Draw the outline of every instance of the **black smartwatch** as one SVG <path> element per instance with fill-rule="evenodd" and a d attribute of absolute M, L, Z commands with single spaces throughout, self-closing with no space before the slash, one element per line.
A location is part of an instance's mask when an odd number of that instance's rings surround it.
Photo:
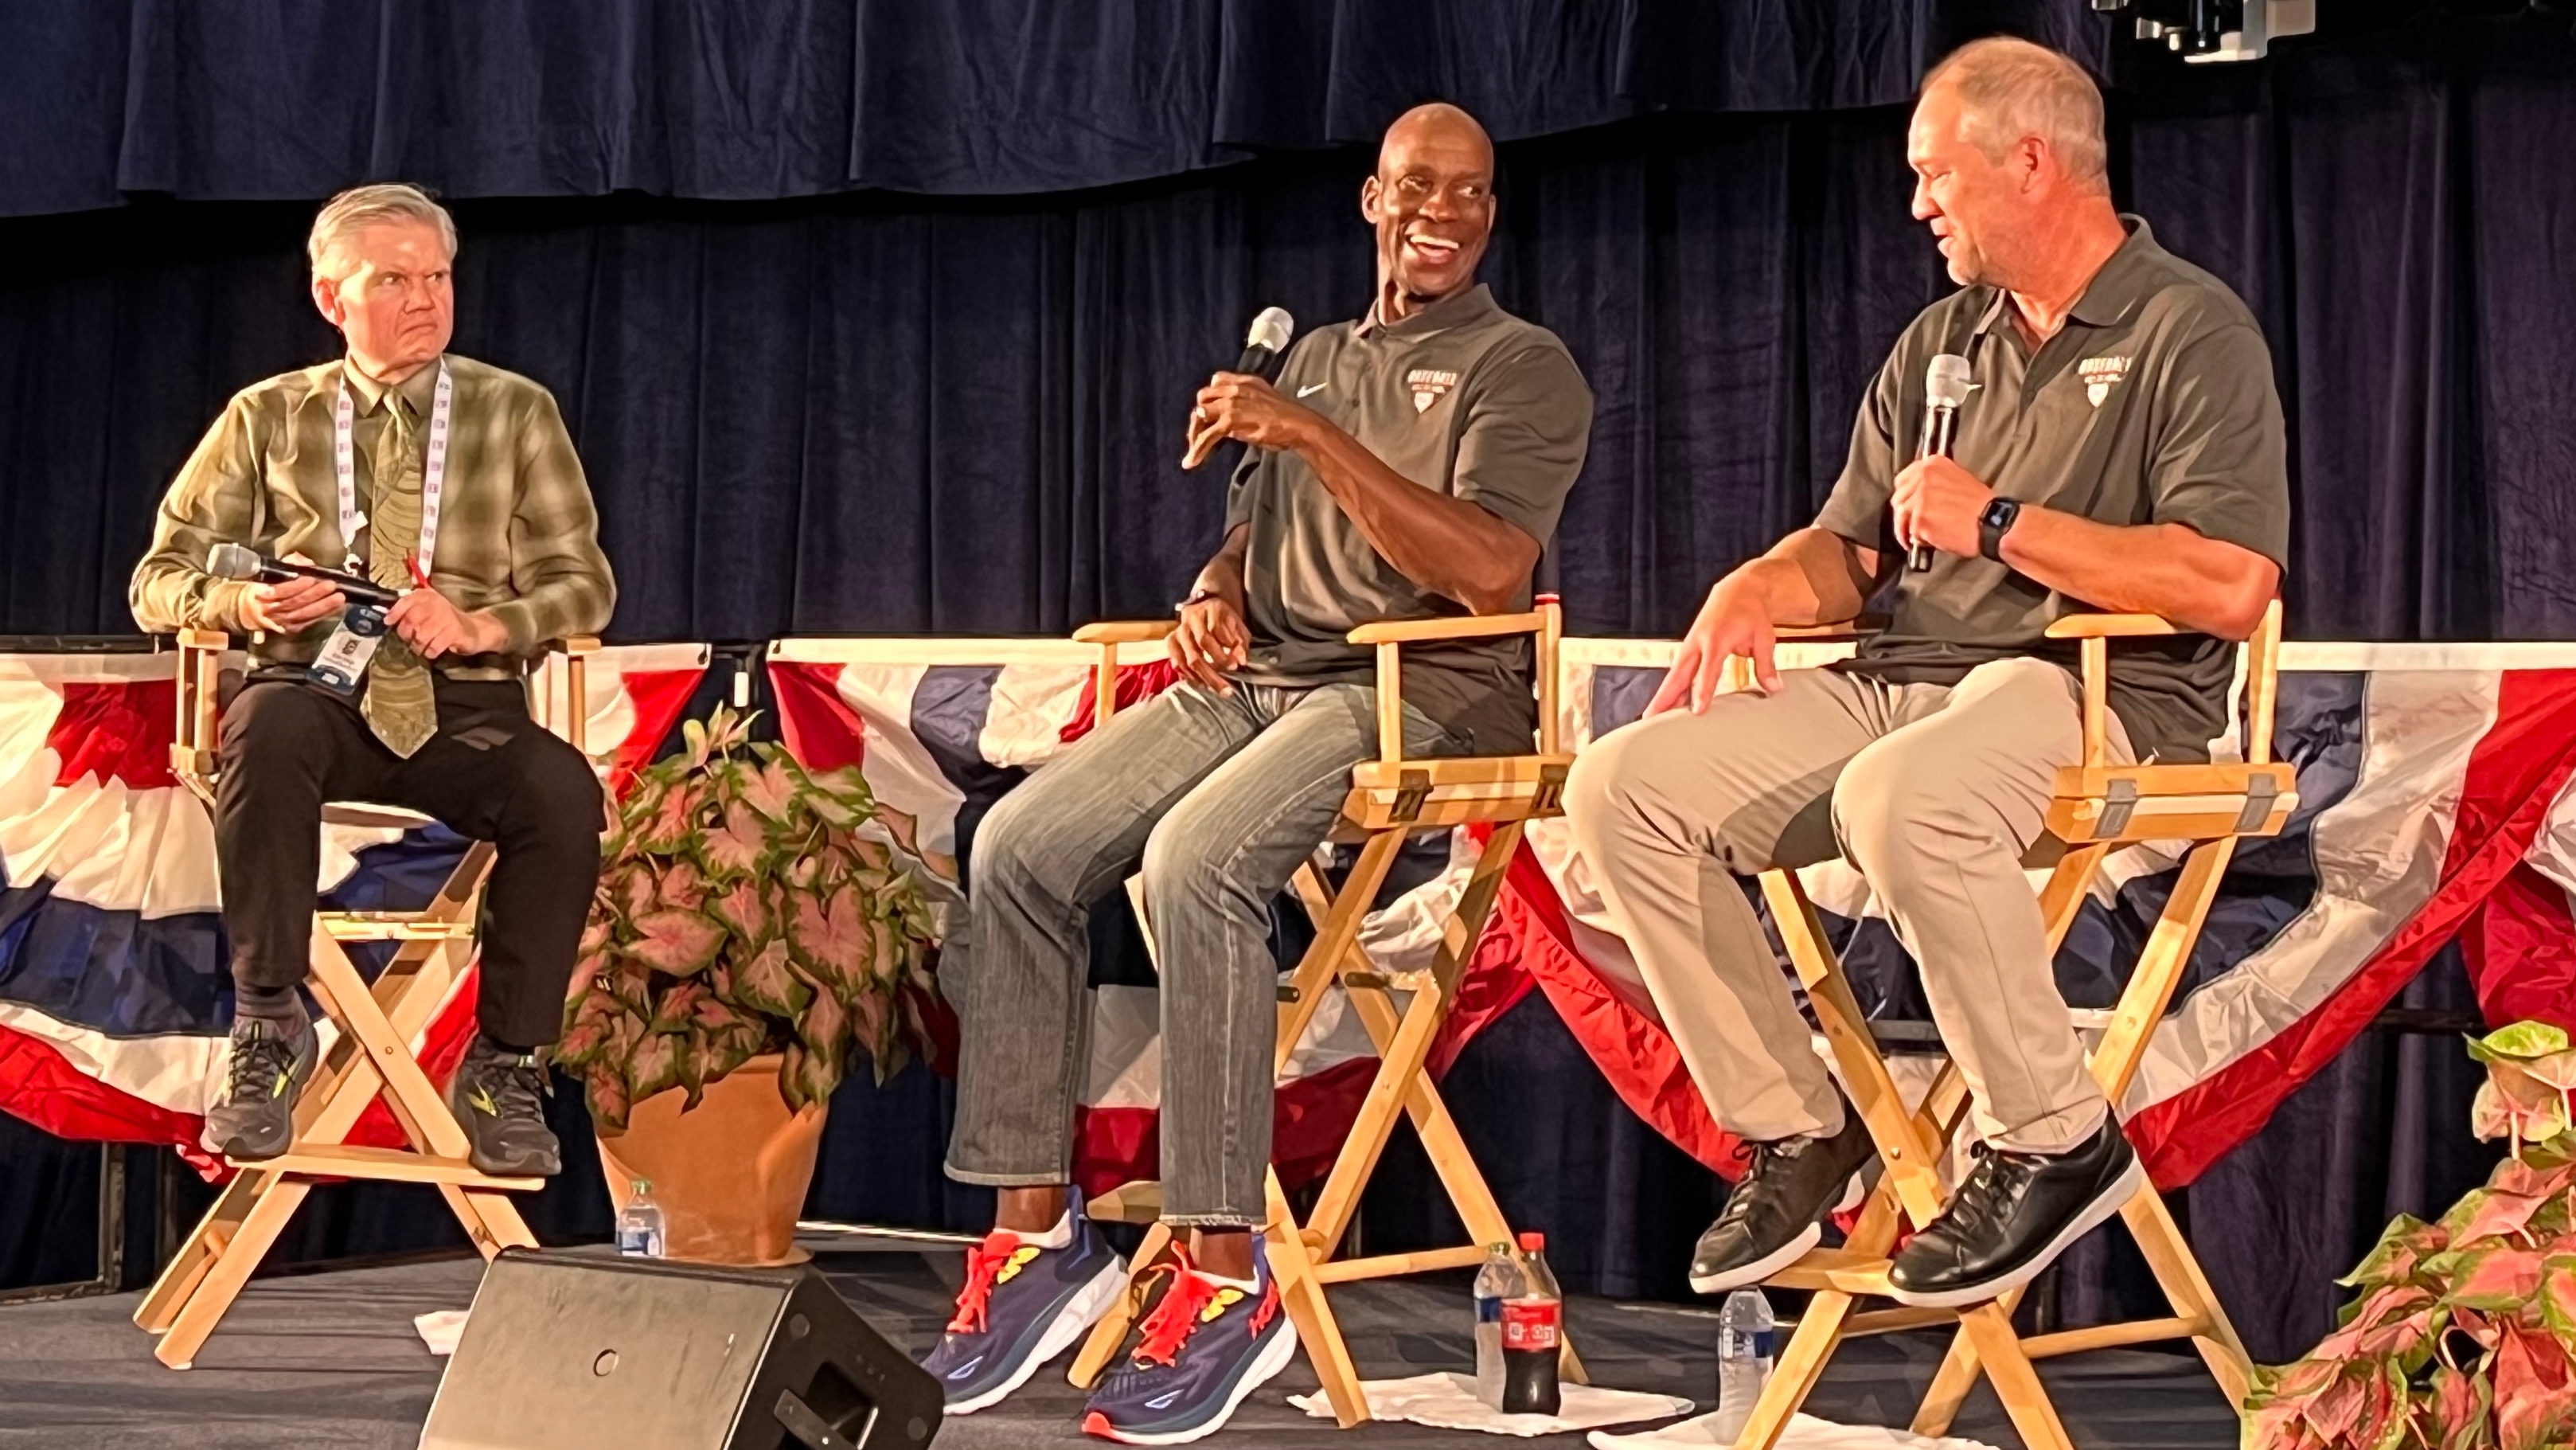
<path fill-rule="evenodd" d="M 2000 550 L 2003 537 L 2015 522 L 2022 505 L 2019 501 L 1997 496 L 1979 514 L 1979 552 L 1985 558 L 2002 563 Z"/>

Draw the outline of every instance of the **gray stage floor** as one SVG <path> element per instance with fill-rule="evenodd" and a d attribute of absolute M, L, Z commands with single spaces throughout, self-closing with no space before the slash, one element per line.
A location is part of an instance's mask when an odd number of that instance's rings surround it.
<path fill-rule="evenodd" d="M 442 1370 L 411 1327 L 414 1314 L 469 1305 L 481 1265 L 463 1259 L 255 1281 L 188 1373 L 163 1371 L 130 1321 L 136 1295 L 0 1308 L 0 1444 L 86 1449 L 162 1443 L 198 1447 L 413 1447 Z M 2074 1442 L 2096 1450 L 2174 1450 L 2236 1446 L 2236 1421 L 2193 1359 L 2154 1352 L 2111 1352 L 2060 1361 L 2043 1369 Z M 1714 1317 L 1689 1308 L 1576 1300 L 1568 1316 L 1597 1382 L 1708 1401 L 1713 1385 Z M 1464 1280 L 1364 1284 L 1335 1291 L 1336 1307 L 1363 1373 L 1383 1378 L 1465 1367 L 1471 1359 Z M 887 1240 L 814 1240 L 819 1262 L 876 1328 L 912 1352 L 927 1344 L 946 1317 L 963 1258 L 956 1248 Z M 1902 1424 L 1940 1356 L 1942 1340 L 1910 1334 L 1855 1344 L 1841 1354 L 1810 1411 L 1845 1423 Z M 1574 1435 L 1529 1442 L 1487 1441 L 1409 1426 L 1373 1425 L 1345 1436 L 1285 1405 L 1284 1395 L 1314 1386 L 1302 1359 L 1246 1406 L 1216 1442 L 1283 1450 L 1445 1444 L 1582 1445 Z M 941 1450 L 1101 1443 L 1078 1432 L 1079 1393 L 1047 1372 L 1002 1407 L 948 1424 L 936 1439 Z M 2018 1445 L 1988 1389 L 1980 1389 L 1953 1432 L 2005 1447 Z"/>

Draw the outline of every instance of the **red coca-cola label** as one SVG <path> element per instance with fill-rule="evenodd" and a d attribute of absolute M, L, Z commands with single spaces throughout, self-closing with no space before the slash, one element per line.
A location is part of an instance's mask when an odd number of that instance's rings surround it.
<path fill-rule="evenodd" d="M 1559 1346 L 1561 1305 L 1557 1300 L 1515 1299 L 1504 1302 L 1502 1318 L 1503 1344 L 1507 1351 L 1535 1351 L 1554 1350 Z"/>

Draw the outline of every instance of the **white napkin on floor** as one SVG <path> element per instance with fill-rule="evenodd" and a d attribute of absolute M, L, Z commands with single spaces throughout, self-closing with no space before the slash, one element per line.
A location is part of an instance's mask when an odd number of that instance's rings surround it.
<path fill-rule="evenodd" d="M 1776 1450 L 1995 1450 L 1981 1442 L 1956 1438 L 1931 1439 L 1891 1428 L 1841 1425 L 1798 1413 L 1777 1442 Z M 1720 1439 L 1714 1425 L 1719 1415 L 1712 1413 L 1652 1431 L 1627 1434 L 1592 1433 L 1587 1439 L 1594 1450 L 1722 1450 L 1732 1444 L 1733 1436 Z"/>
<path fill-rule="evenodd" d="M 1573 1384 L 1562 1385 L 1560 1411 L 1557 1415 L 1503 1414 L 1488 1408 L 1476 1397 L 1473 1375 L 1439 1372 L 1399 1380 L 1363 1382 L 1362 1388 L 1372 1417 L 1384 1420 L 1402 1420 L 1437 1428 L 1475 1430 L 1525 1438 L 1685 1414 L 1694 1407 L 1691 1401 L 1660 1395 Z M 1289 1397 L 1290 1403 L 1314 1417 L 1331 1418 L 1330 1404 L 1321 1391 Z"/>
<path fill-rule="evenodd" d="M 422 1313 L 414 1317 L 415 1327 L 433 1356 L 452 1356 L 468 1317 L 466 1309 Z"/>

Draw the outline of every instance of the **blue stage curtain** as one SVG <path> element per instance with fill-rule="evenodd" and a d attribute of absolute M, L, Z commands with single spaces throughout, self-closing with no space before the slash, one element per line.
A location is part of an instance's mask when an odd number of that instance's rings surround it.
<path fill-rule="evenodd" d="M 72 5 L 15 0 L 0 9 L 0 216 L 88 209 L 154 193 L 201 201 L 321 196 L 365 177 L 409 176 L 461 197 L 597 196 L 626 190 L 682 198 L 765 199 L 879 187 L 946 195 L 1024 194 L 1114 184 L 1193 171 L 1271 150 L 1325 147 L 1372 137 L 1404 106 L 1437 96 L 1469 105 L 1504 138 L 1547 134 L 1659 111 L 1784 111 L 1888 104 L 1908 97 L 1927 62 L 1966 38 L 2009 27 L 2100 58 L 2108 31 L 2079 0 L 1423 0 L 1088 0 L 1074 5 L 992 0 L 486 0 L 470 4 L 264 0 L 148 0 Z"/>

